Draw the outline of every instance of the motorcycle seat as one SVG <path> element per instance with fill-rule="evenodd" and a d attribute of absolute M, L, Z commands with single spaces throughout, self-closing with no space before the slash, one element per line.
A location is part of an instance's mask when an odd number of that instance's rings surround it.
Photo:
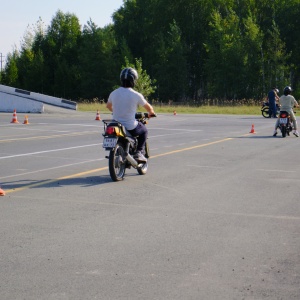
<path fill-rule="evenodd" d="M 129 137 L 133 137 L 131 133 L 126 129 L 126 127 L 119 122 L 117 121 L 113 121 L 109 123 L 109 126 L 116 126 L 120 127 L 125 135 Z"/>

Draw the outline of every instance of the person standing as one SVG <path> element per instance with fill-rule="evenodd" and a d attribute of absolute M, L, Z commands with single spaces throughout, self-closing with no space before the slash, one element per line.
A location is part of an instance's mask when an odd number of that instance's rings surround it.
<path fill-rule="evenodd" d="M 275 87 L 274 87 L 268 92 L 267 99 L 268 103 L 269 101 L 269 111 L 270 117 L 276 118 L 277 116 L 277 111 L 276 102 L 279 101 L 279 97 L 277 93 L 279 92 L 277 88 Z"/>

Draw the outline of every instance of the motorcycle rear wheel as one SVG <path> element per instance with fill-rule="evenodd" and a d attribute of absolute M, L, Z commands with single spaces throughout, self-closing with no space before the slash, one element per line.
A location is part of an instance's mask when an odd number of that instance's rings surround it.
<path fill-rule="evenodd" d="M 126 161 L 125 152 L 123 146 L 119 143 L 117 143 L 116 147 L 112 150 L 110 151 L 109 160 L 109 172 L 112 180 L 115 181 L 122 181 L 125 174 L 126 166 Z"/>
<path fill-rule="evenodd" d="M 285 126 L 284 125 L 281 129 L 283 139 L 285 136 L 286 138 L 287 130 Z"/>
<path fill-rule="evenodd" d="M 263 117 L 268 118 L 270 118 L 269 107 L 264 107 L 261 111 Z"/>

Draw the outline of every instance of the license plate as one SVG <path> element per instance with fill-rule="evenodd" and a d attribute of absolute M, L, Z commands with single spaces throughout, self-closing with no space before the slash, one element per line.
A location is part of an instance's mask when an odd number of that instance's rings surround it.
<path fill-rule="evenodd" d="M 104 138 L 103 143 L 103 148 L 114 148 L 116 146 L 117 142 L 117 138 Z"/>
<path fill-rule="evenodd" d="M 280 118 L 280 123 L 283 124 L 287 124 L 287 118 Z"/>

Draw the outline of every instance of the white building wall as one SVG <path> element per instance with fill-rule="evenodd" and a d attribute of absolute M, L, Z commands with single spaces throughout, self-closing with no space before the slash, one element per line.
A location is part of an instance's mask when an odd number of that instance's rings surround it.
<path fill-rule="evenodd" d="M 15 108 L 18 112 L 31 113 L 29 112 L 36 113 L 42 113 L 44 110 L 44 103 L 56 106 L 70 109 L 77 110 L 77 106 L 76 102 L 54 97 L 28 91 L 22 90 L 7 86 L 0 85 L 0 112 L 13 112 Z"/>

